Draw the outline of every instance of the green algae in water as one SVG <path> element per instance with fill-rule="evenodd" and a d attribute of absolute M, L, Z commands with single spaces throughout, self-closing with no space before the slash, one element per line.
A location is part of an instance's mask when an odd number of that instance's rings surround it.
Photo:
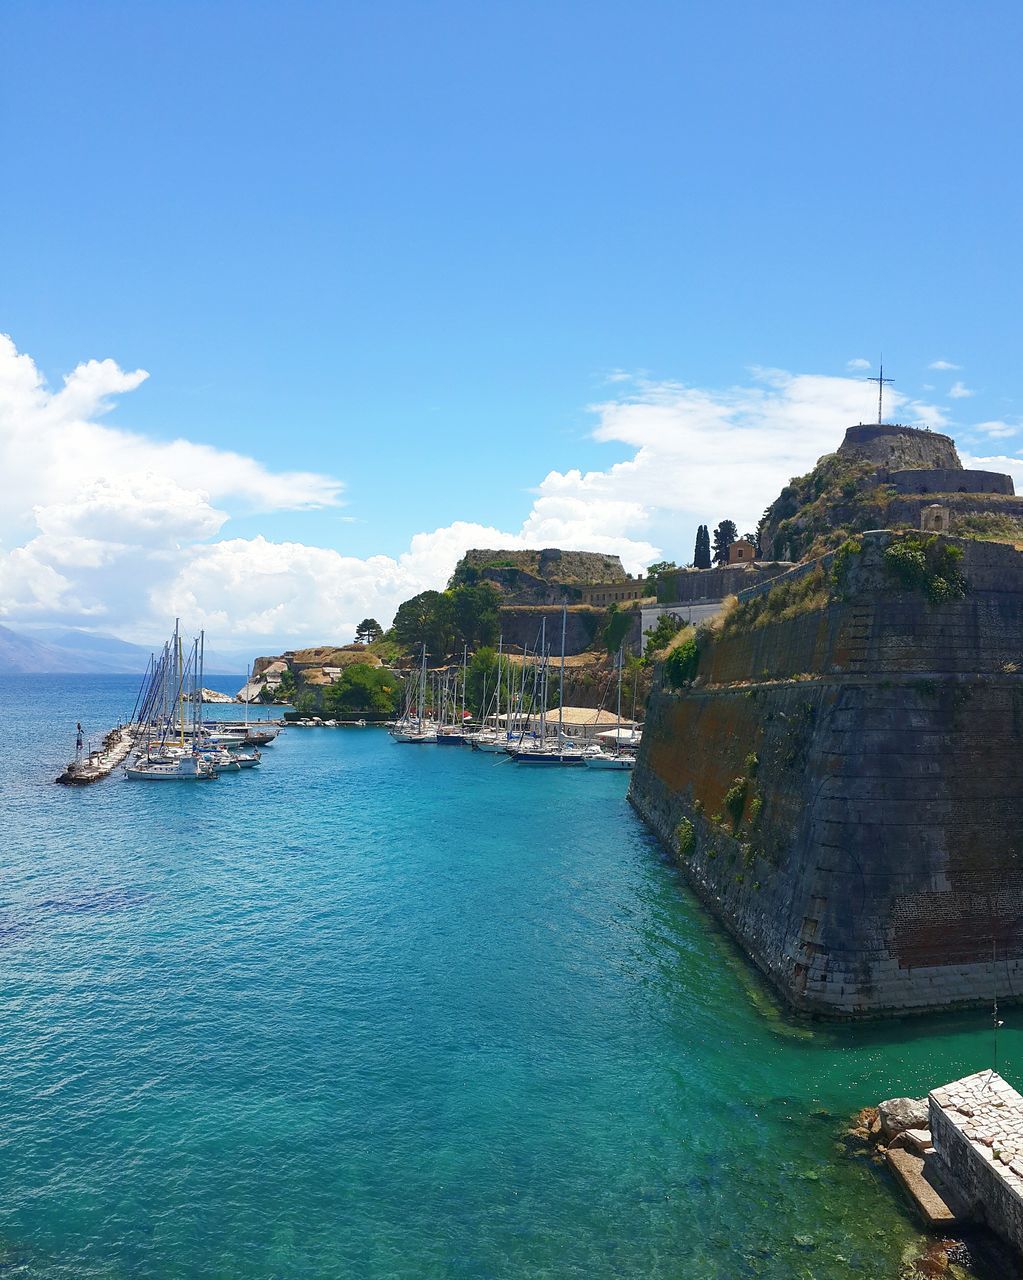
<path fill-rule="evenodd" d="M 0 678 L 0 714 L 11 750 L 0 783 L 5 850 L 0 911 L 0 1239 L 10 1242 L 15 1274 L 42 1280 L 372 1277 L 724 1280 L 895 1280 L 921 1234 L 879 1170 L 835 1150 L 845 1119 L 862 1106 L 988 1065 L 986 1016 L 844 1028 L 794 1026 L 750 993 L 758 987 L 624 802 L 626 778 L 583 771 L 526 772 L 467 751 L 399 747 L 376 731 L 293 731 L 267 752 L 260 770 L 198 788 L 135 787 L 118 779 L 75 793 L 48 785 L 66 750 L 65 720 L 112 724 L 134 700 L 132 681 Z M 1014 1080 L 1021 1044 L 1010 1010 L 1002 1044 L 1005 1073 Z"/>

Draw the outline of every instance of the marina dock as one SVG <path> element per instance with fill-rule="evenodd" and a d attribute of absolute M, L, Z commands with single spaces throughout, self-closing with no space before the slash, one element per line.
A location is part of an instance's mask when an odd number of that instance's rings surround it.
<path fill-rule="evenodd" d="M 87 785 L 108 776 L 118 765 L 122 764 L 130 753 L 135 731 L 132 726 L 120 726 L 109 731 L 104 738 L 100 748 L 70 762 L 62 773 L 55 779 L 56 783 L 71 785 Z"/>

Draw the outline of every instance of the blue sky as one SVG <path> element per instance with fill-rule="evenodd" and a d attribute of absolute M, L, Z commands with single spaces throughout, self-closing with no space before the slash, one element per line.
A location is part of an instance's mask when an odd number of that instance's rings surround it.
<path fill-rule="evenodd" d="M 180 438 L 254 458 L 271 472 L 317 473 L 344 484 L 343 505 L 271 502 L 224 492 L 222 526 L 189 526 L 177 542 L 289 541 L 359 559 L 407 554 L 412 536 L 463 521 L 521 534 L 546 476 L 607 472 L 653 444 L 642 432 L 614 429 L 620 401 L 660 409 L 680 385 L 735 411 L 736 388 L 763 392 L 762 369 L 823 378 L 847 417 L 849 361 L 884 354 L 909 418 L 947 427 L 971 454 L 1018 456 L 1020 319 L 1019 4 L 500 4 L 6 3 L 0 17 L 0 108 L 6 191 L 1 204 L 0 327 L 54 389 L 81 362 L 106 360 L 150 375 L 128 394 L 118 388 L 103 422 L 164 443 Z M 697 521 L 756 512 L 775 495 L 777 475 L 834 445 L 832 419 L 821 411 L 823 438 L 794 413 L 789 444 L 756 465 L 763 498 L 700 484 L 681 506 L 657 500 L 608 535 L 687 559 Z M 76 588 L 43 604 L 22 563 L 7 620 L 49 621 L 52 614 L 139 635 L 151 624 L 99 590 L 80 592 L 65 544 L 62 573 Z M 258 609 L 238 631 L 256 638 L 296 624 L 301 597 L 279 614 Z M 0 551 L 22 548 L 39 529 L 9 520 Z M 366 594 L 314 623 L 340 626 Z M 714 456 L 713 422 L 690 446 Z M 564 522 L 535 532 L 587 535 Z M 776 417 L 747 429 L 785 434 Z M 74 537 L 66 511 L 49 521 Z M 44 507 L 69 498 L 42 492 Z"/>

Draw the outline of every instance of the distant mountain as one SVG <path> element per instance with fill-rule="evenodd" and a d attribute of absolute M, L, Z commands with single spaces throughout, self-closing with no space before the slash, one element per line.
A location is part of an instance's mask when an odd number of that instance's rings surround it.
<path fill-rule="evenodd" d="M 112 636 L 75 629 L 48 627 L 22 631 L 0 626 L 0 671 L 34 674 L 141 674 L 145 671 L 152 651 L 149 647 L 124 641 Z M 205 670 L 207 674 L 238 674 L 245 670 L 247 658 L 241 654 L 206 651 Z"/>
<path fill-rule="evenodd" d="M 40 673 L 72 673 L 80 670 L 73 655 L 43 642 L 0 626 L 0 672 L 33 674 Z"/>

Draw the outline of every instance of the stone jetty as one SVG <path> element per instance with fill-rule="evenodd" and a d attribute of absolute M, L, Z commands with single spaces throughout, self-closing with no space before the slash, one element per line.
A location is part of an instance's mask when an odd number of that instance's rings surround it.
<path fill-rule="evenodd" d="M 55 779 L 56 783 L 71 785 L 87 785 L 108 776 L 129 754 L 134 739 L 135 729 L 131 726 L 118 726 L 106 735 L 99 750 L 88 753 L 79 760 L 71 761 L 62 773 Z"/>
<path fill-rule="evenodd" d="M 869 1130 L 891 1171 L 928 1227 L 947 1233 L 966 1227 L 985 1226 L 1018 1256 L 1023 1259 L 1023 1096 L 993 1070 L 985 1070 L 932 1090 L 926 1099 L 897 1098 L 880 1104 Z"/>

